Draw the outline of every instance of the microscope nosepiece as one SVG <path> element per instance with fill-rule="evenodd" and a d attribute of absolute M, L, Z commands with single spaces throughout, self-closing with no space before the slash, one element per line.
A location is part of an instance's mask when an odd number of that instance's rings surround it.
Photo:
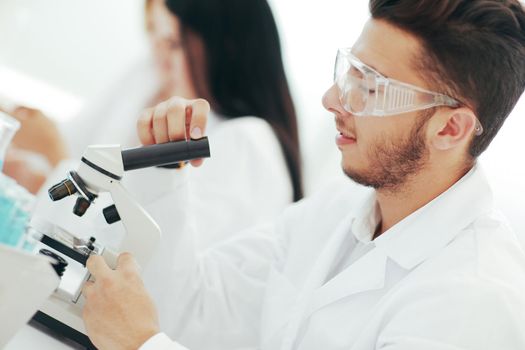
<path fill-rule="evenodd" d="M 68 179 L 67 179 L 51 187 L 48 191 L 49 196 L 52 201 L 56 201 L 60 200 L 77 192 L 77 190 L 72 181 Z"/>

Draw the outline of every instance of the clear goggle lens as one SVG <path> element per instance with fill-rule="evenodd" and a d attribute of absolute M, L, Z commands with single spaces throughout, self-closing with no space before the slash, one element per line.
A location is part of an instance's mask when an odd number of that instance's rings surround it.
<path fill-rule="evenodd" d="M 369 96 L 369 79 L 367 79 L 366 74 L 354 66 L 339 52 L 337 56 L 335 69 L 334 72 L 334 80 L 339 89 L 339 96 L 342 106 L 348 111 L 353 114 L 362 114 L 366 112 L 366 108 Z"/>

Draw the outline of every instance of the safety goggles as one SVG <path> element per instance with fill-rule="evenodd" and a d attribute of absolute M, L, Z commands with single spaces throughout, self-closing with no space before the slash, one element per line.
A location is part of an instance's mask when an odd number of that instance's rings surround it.
<path fill-rule="evenodd" d="M 460 103 L 451 97 L 392 79 L 387 78 L 352 55 L 350 47 L 338 50 L 334 73 L 334 81 L 338 88 L 340 101 L 345 110 L 356 116 L 375 116 L 380 117 L 422 110 L 440 106 L 459 107 Z M 476 135 L 481 135 L 483 131 L 481 124 L 477 120 Z"/>

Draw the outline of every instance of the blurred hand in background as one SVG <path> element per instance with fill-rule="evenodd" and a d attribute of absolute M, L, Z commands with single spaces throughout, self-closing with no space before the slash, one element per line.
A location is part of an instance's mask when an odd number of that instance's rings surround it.
<path fill-rule="evenodd" d="M 52 169 L 68 156 L 67 147 L 63 138 L 56 124 L 39 110 L 23 106 L 19 106 L 10 110 L 1 109 L 5 112 L 19 120 L 21 124 L 20 128 L 14 137 L 9 151 L 6 156 L 3 172 L 33 193 L 37 193 Z"/>

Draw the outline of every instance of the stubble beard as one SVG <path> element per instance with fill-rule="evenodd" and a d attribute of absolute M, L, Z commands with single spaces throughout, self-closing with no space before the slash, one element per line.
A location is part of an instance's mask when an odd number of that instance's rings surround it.
<path fill-rule="evenodd" d="M 428 149 L 425 142 L 424 128 L 429 118 L 421 118 L 415 125 L 406 139 L 398 140 L 378 140 L 368 153 L 369 164 L 366 169 L 362 170 L 351 169 L 351 167 L 343 167 L 344 173 L 356 183 L 379 190 L 394 192 L 401 190 L 406 184 L 424 168 L 428 160 Z"/>

